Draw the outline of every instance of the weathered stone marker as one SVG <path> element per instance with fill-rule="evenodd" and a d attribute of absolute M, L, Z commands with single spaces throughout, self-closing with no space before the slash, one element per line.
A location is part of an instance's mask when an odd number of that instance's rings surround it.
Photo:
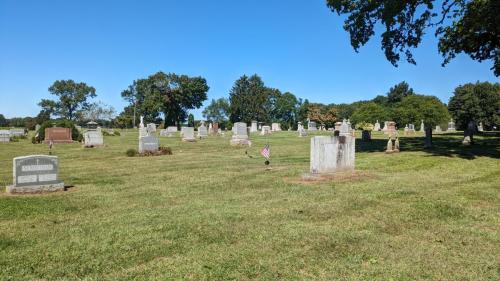
<path fill-rule="evenodd" d="M 8 130 L 0 130 L 0 142 L 10 142 L 10 131 Z"/>
<path fill-rule="evenodd" d="M 157 152 L 159 149 L 159 144 L 158 139 L 154 136 L 144 136 L 139 138 L 139 153 L 150 152 Z"/>
<path fill-rule="evenodd" d="M 195 142 L 196 140 L 194 136 L 194 127 L 182 127 L 182 141 L 189 142 Z"/>
<path fill-rule="evenodd" d="M 261 134 L 262 136 L 266 135 L 270 135 L 272 131 L 270 126 L 262 126 L 261 129 Z"/>
<path fill-rule="evenodd" d="M 236 122 L 238 123 L 234 123 L 232 131 L 233 135 L 230 141 L 230 144 L 234 146 L 237 145 L 251 145 L 251 142 L 249 141 L 246 123 L 240 122 Z"/>
<path fill-rule="evenodd" d="M 84 146 L 87 147 L 93 147 L 102 146 L 104 145 L 103 136 L 101 130 L 97 130 L 97 123 L 93 122 L 89 122 L 88 124 L 87 122 L 87 130 L 84 134 Z"/>
<path fill-rule="evenodd" d="M 253 121 L 251 122 L 250 133 L 253 133 L 258 132 L 258 123 L 257 121 Z"/>
<path fill-rule="evenodd" d="M 72 143 L 71 130 L 70 128 L 54 127 L 50 127 L 52 128 L 45 128 L 45 138 L 44 143 L 47 144 L 51 142 L 52 140 L 52 143 Z"/>
<path fill-rule="evenodd" d="M 272 122 L 271 127 L 272 132 L 277 132 L 282 131 L 281 128 L 280 123 L 273 123 Z"/>
<path fill-rule="evenodd" d="M 447 131 L 450 132 L 456 132 L 456 129 L 455 124 L 453 120 L 452 118 L 448 124 L 448 126 Z"/>
<path fill-rule="evenodd" d="M 198 127 L 198 138 L 204 138 L 208 137 L 208 132 L 207 128 L 203 123 L 202 125 Z"/>
<path fill-rule="evenodd" d="M 344 171 L 353 171 L 355 167 L 355 137 L 353 137 L 347 129 L 347 123 L 343 122 L 343 128 L 341 128 L 339 136 L 316 136 L 311 139 L 310 162 L 310 170 L 311 174 L 332 173 Z"/>
<path fill-rule="evenodd" d="M 316 122 L 312 121 L 308 121 L 308 131 L 317 131 L 317 129 Z"/>
<path fill-rule="evenodd" d="M 58 156 L 32 155 L 28 156 L 17 157 L 13 159 L 13 185 L 7 186 L 6 191 L 9 193 L 30 193 L 48 191 L 56 191 L 64 189 L 64 183 L 59 180 L 58 175 Z"/>

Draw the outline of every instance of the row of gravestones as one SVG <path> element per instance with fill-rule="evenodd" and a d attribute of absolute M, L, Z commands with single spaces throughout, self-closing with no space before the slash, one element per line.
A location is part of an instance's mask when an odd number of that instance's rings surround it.
<path fill-rule="evenodd" d="M 26 135 L 26 133 L 25 129 L 15 128 L 13 128 L 9 130 L 0 130 L 0 142 L 10 142 L 10 138 L 13 137 L 20 137 Z"/>

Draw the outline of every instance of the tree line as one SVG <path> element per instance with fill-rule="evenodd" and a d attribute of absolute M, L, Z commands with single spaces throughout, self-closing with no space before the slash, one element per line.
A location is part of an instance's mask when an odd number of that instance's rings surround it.
<path fill-rule="evenodd" d="M 465 129 L 469 121 L 482 122 L 484 128 L 490 130 L 500 125 L 500 84 L 485 82 L 470 83 L 458 86 L 447 104 L 443 103 L 436 97 L 417 93 L 404 81 L 392 87 L 383 95 L 379 95 L 370 100 L 359 101 L 351 103 L 325 104 L 312 102 L 298 98 L 292 93 L 267 86 L 259 76 L 255 74 L 251 76 L 244 75 L 235 81 L 226 98 L 212 99 L 202 112 L 205 121 L 220 123 L 222 127 L 230 128 L 234 122 L 249 122 L 256 121 L 268 124 L 275 122 L 280 123 L 283 129 L 296 129 L 298 122 L 305 123 L 310 120 L 330 128 L 337 122 L 348 118 L 354 124 L 381 122 L 389 120 L 395 121 L 399 127 L 412 123 L 419 127 L 421 120 L 429 127 L 439 125 L 445 127 L 452 117 L 455 121 L 458 129 Z M 69 120 L 82 126 L 89 121 L 96 121 L 105 126 L 128 128 L 138 124 L 140 116 L 144 116 L 145 121 L 170 126 L 190 125 L 195 126 L 194 116 L 188 110 L 200 108 L 207 99 L 208 86 L 205 78 L 159 72 L 146 78 L 134 80 L 121 94 L 122 98 L 129 103 L 118 116 L 113 108 L 101 102 L 89 101 L 97 96 L 95 88 L 84 83 L 71 80 L 57 80 L 47 89 L 56 99 L 42 99 L 39 104 L 41 110 L 37 116 L 31 117 L 7 119 L 0 113 L 0 127 L 24 127 L 32 129 L 37 125 L 53 119 Z"/>

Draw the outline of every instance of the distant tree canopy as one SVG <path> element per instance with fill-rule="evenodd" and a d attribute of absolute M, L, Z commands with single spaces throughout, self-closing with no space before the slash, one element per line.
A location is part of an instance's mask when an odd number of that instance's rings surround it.
<path fill-rule="evenodd" d="M 0 127 L 4 127 L 8 126 L 8 121 L 3 114 L 0 114 Z"/>
<path fill-rule="evenodd" d="M 159 122 L 161 113 L 164 117 L 165 126 L 174 125 L 179 125 L 185 121 L 188 115 L 188 110 L 201 107 L 203 102 L 207 99 L 207 93 L 209 89 L 205 79 L 201 77 L 190 77 L 173 73 L 166 74 L 162 72 L 158 72 L 145 79 L 139 79 L 135 81 L 125 90 L 121 94 L 123 99 L 129 102 L 131 106 L 136 107 L 137 113 L 136 118 L 142 114 L 146 122 Z"/>
<path fill-rule="evenodd" d="M 459 129 L 464 129 L 470 121 L 482 122 L 484 127 L 491 129 L 495 126 L 500 125 L 500 84 L 498 83 L 493 84 L 486 82 L 482 83 L 478 82 L 474 84 L 470 83 L 460 86 L 455 89 L 454 94 L 450 99 L 448 106 L 448 109 L 455 120 L 456 124 Z"/>
<path fill-rule="evenodd" d="M 432 96 L 420 95 L 415 94 L 405 97 L 394 111 L 393 117 L 392 119 L 401 127 L 407 124 L 420 122 L 422 119 L 426 127 L 432 128 L 436 126 L 436 125 L 445 126 L 450 119 L 450 117 L 446 105 L 440 101 L 437 97 Z"/>
<path fill-rule="evenodd" d="M 404 81 L 390 88 L 389 92 L 387 94 L 386 105 L 395 105 L 400 102 L 406 97 L 414 94 L 414 93 L 413 89 L 409 86 L 409 84 Z"/>
<path fill-rule="evenodd" d="M 500 75 L 500 38 L 499 29 L 500 2 L 496 0 L 388 0 L 371 1 L 360 0 L 327 0 L 327 6 L 335 13 L 348 16 L 344 23 L 344 28 L 350 35 L 352 47 L 357 51 L 375 35 L 375 29 L 380 25 L 385 29 L 381 36 L 382 48 L 388 61 L 397 66 L 403 53 L 409 63 L 416 64 L 411 50 L 419 46 L 426 31 L 435 31 L 435 36 L 439 38 L 438 49 L 444 58 L 443 67 L 458 54 L 463 53 L 480 62 L 486 60 L 492 61 L 493 65 L 492 69 L 496 76 Z"/>
<path fill-rule="evenodd" d="M 46 114 L 58 116 L 64 119 L 74 120 L 81 110 L 87 108 L 89 104 L 87 99 L 96 97 L 96 89 L 82 82 L 78 83 L 72 80 L 57 80 L 49 87 L 48 91 L 52 94 L 58 97 L 58 100 L 54 100 L 42 99 L 39 104 L 42 108 L 42 112 Z"/>
<path fill-rule="evenodd" d="M 227 120 L 229 116 L 230 109 L 230 105 L 228 99 L 224 98 L 220 98 L 216 100 L 212 99 L 211 102 L 202 112 L 203 116 L 206 120 L 221 123 L 227 121 Z"/>
<path fill-rule="evenodd" d="M 334 105 L 326 105 L 315 103 L 313 103 L 309 105 L 308 115 L 308 119 L 311 121 L 317 122 L 318 124 L 322 124 L 328 127 L 334 127 L 335 122 L 337 122 L 338 118 L 338 112 Z"/>
<path fill-rule="evenodd" d="M 369 123 L 374 124 L 378 119 L 380 123 L 390 119 L 390 115 L 388 109 L 374 102 L 369 102 L 359 106 L 353 113 L 350 119 L 351 123 L 355 124 L 362 123 Z"/>

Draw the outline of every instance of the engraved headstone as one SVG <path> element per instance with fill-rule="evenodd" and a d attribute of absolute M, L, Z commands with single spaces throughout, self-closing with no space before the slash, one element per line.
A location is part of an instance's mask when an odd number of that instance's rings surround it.
<path fill-rule="evenodd" d="M 25 135 L 25 133 L 24 129 L 18 128 L 13 128 L 11 129 L 10 130 L 10 135 L 14 137 L 20 137 Z"/>
<path fill-rule="evenodd" d="M 448 124 L 448 126 L 447 131 L 450 132 L 456 132 L 455 124 L 452 118 Z"/>
<path fill-rule="evenodd" d="M 312 121 L 309 121 L 308 124 L 308 131 L 317 131 L 316 122 Z"/>
<path fill-rule="evenodd" d="M 183 127 L 181 128 L 183 133 L 182 136 L 182 141 L 191 142 L 192 142 L 196 141 L 194 135 L 194 127 Z"/>
<path fill-rule="evenodd" d="M 73 142 L 71 136 L 71 129 L 69 128 L 56 127 L 52 127 L 50 128 L 45 128 L 45 138 L 44 143 L 47 144 L 51 142 L 54 143 L 71 143 Z"/>
<path fill-rule="evenodd" d="M 198 126 L 198 138 L 203 138 L 208 137 L 208 131 L 206 126 L 202 124 L 199 128 Z"/>
<path fill-rule="evenodd" d="M 251 122 L 250 133 L 253 133 L 258 132 L 258 123 L 257 121 L 253 121 Z"/>
<path fill-rule="evenodd" d="M 355 138 L 351 135 L 341 130 L 342 136 L 318 136 L 311 138 L 310 165 L 310 171 L 312 174 L 333 173 L 343 171 L 352 171 L 355 167 Z"/>
<path fill-rule="evenodd" d="M 277 132 L 282 131 L 281 128 L 281 127 L 280 123 L 272 123 L 271 127 L 271 131 L 273 132 Z"/>
<path fill-rule="evenodd" d="M 64 189 L 64 183 L 59 180 L 58 175 L 58 156 L 32 155 L 28 156 L 17 157 L 13 159 L 13 185 L 7 186 L 6 191 L 9 193 L 28 193 L 48 191 L 56 191 Z"/>
<path fill-rule="evenodd" d="M 380 125 L 379 120 L 377 120 L 374 126 L 374 129 L 372 130 L 376 131 L 380 131 L 381 129 Z"/>
<path fill-rule="evenodd" d="M 262 126 L 260 135 L 264 136 L 265 135 L 270 135 L 272 131 L 270 126 Z"/>
<path fill-rule="evenodd" d="M 213 124 L 211 123 L 209 123 L 208 132 L 208 134 L 212 135 L 213 133 L 214 135 Z"/>
<path fill-rule="evenodd" d="M 388 121 L 386 124 L 385 130 L 386 129 L 384 133 L 392 136 L 393 135 L 396 133 L 396 123 L 392 121 Z"/>
<path fill-rule="evenodd" d="M 148 136 L 140 137 L 139 140 L 139 153 L 152 152 L 157 152 L 159 148 L 159 144 L 158 139 L 154 136 L 150 135 L 152 136 Z"/>
<path fill-rule="evenodd" d="M 230 141 L 231 146 L 232 145 L 251 145 L 251 142 L 249 141 L 246 123 L 240 122 L 236 122 L 238 123 L 234 123 L 232 131 L 233 131 L 233 135 Z"/>
<path fill-rule="evenodd" d="M 8 130 L 0 130 L 0 142 L 7 143 L 5 142 L 10 142 L 10 131 Z"/>
<path fill-rule="evenodd" d="M 484 130 L 482 122 L 480 122 L 478 127 L 477 127 L 479 132 L 484 132 Z"/>

